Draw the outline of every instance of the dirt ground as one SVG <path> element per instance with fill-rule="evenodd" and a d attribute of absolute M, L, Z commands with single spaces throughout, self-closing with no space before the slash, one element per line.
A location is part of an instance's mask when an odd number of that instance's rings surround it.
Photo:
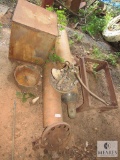
<path fill-rule="evenodd" d="M 95 109 L 83 112 L 77 113 L 76 119 L 71 119 L 68 117 L 66 105 L 62 103 L 64 122 L 70 123 L 72 133 L 70 141 L 66 148 L 62 151 L 50 151 L 45 149 L 41 147 L 34 149 L 32 144 L 35 140 L 40 138 L 43 131 L 44 130 L 43 125 L 42 100 L 42 70 L 41 66 L 36 66 L 40 71 L 40 79 L 38 84 L 35 88 L 28 89 L 18 86 L 15 80 L 14 76 L 14 72 L 15 68 L 19 65 L 24 64 L 23 62 L 15 61 L 8 59 L 9 52 L 10 30 L 10 19 L 12 15 L 13 10 L 10 9 L 7 14 L 2 18 L 3 27 L 0 33 L 0 129 L 0 160 L 12 160 L 12 152 L 14 155 L 14 159 L 17 160 L 120 160 L 120 155 L 116 158 L 97 158 L 96 154 L 97 146 L 97 141 L 118 141 L 118 144 L 120 144 L 120 108 L 104 112 L 99 112 Z M 103 73 L 101 73 L 97 79 L 92 75 L 89 74 L 90 89 L 97 94 L 106 100 L 108 100 L 108 94 L 106 90 L 106 86 Z M 111 72 L 119 107 L 120 103 L 120 64 L 118 64 L 116 68 L 112 68 Z M 35 105 L 31 104 L 31 98 L 24 103 L 16 97 L 16 92 L 28 92 L 40 97 L 39 101 Z M 82 50 L 80 50 L 81 44 L 76 44 L 73 48 L 72 52 L 77 53 L 81 55 Z M 91 98 L 92 105 L 97 107 L 101 105 L 97 100 Z M 13 129 L 15 127 L 15 139 L 14 151 L 12 147 L 13 141 Z M 16 102 L 16 113 L 14 118 L 14 102 Z M 92 47 L 88 40 L 88 45 L 86 42 L 86 48 Z M 120 145 L 118 148 L 120 154 Z"/>

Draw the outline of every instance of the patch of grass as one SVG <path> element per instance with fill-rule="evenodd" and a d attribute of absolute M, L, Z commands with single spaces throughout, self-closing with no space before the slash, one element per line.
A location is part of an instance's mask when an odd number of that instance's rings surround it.
<path fill-rule="evenodd" d="M 72 46 L 74 45 L 74 42 L 71 38 L 69 41 L 69 45 Z"/>
<path fill-rule="evenodd" d="M 106 55 L 105 59 L 106 57 L 106 61 L 108 61 L 108 63 L 114 66 L 118 65 L 117 64 L 118 58 L 117 56 L 112 54 L 111 52 L 110 54 Z"/>
<path fill-rule="evenodd" d="M 119 57 L 120 57 L 120 52 L 115 52 L 114 54 Z"/>
<path fill-rule="evenodd" d="M 24 103 L 30 98 L 35 98 L 35 95 L 31 93 L 26 93 L 20 92 L 16 92 L 16 94 L 17 98 L 22 99 L 20 100 Z"/>
<path fill-rule="evenodd" d="M 107 54 L 102 53 L 99 48 L 95 47 L 94 48 L 92 54 L 93 58 L 101 60 L 105 60 L 106 61 L 110 64 L 114 66 L 116 66 L 117 65 L 118 57 L 117 55 L 111 53 Z"/>
<path fill-rule="evenodd" d="M 49 54 L 49 56 L 47 60 L 45 61 L 48 62 L 57 62 L 64 63 L 64 59 L 54 53 L 53 54 Z"/>
<path fill-rule="evenodd" d="M 76 42 L 80 42 L 82 40 L 83 36 L 84 35 L 80 35 L 76 32 L 74 35 L 74 37 Z"/>

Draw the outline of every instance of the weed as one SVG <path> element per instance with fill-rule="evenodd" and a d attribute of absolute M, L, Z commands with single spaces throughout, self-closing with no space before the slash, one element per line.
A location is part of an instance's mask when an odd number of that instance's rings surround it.
<path fill-rule="evenodd" d="M 110 53 L 106 55 L 107 54 L 103 54 L 97 47 L 94 47 L 92 55 L 95 59 L 104 60 L 105 60 L 110 64 L 114 66 L 118 65 L 117 64 L 118 56 L 114 54 Z"/>
<path fill-rule="evenodd" d="M 29 98 L 34 98 L 36 96 L 31 93 L 26 93 L 20 92 L 16 92 L 16 94 L 17 98 L 21 99 L 24 104 Z"/>
<path fill-rule="evenodd" d="M 59 62 L 64 63 L 64 59 L 54 53 L 53 54 L 49 54 L 49 56 L 47 60 L 45 61 L 48 62 Z"/>
<path fill-rule="evenodd" d="M 59 29 L 62 30 L 63 30 L 65 26 L 67 26 L 68 21 L 67 20 L 66 13 L 66 9 L 61 9 L 61 10 L 51 7 L 47 7 L 46 9 L 52 12 L 55 12 L 57 14 L 58 20 L 58 24 L 60 24 L 60 25 Z"/>
<path fill-rule="evenodd" d="M 105 55 L 101 52 L 99 48 L 95 47 L 93 49 L 92 56 L 97 59 L 102 60 L 106 59 L 105 58 Z"/>
<path fill-rule="evenodd" d="M 114 54 L 118 57 L 120 57 L 120 52 L 115 52 Z"/>
<path fill-rule="evenodd" d="M 97 33 L 102 33 L 102 32 L 110 20 L 117 15 L 117 10 L 116 12 L 113 10 L 107 11 L 104 16 L 101 16 L 100 14 L 102 10 L 99 7 L 99 2 L 94 3 L 96 4 L 90 6 L 87 10 L 83 11 L 85 10 L 80 10 L 80 13 L 84 16 L 86 17 L 86 23 L 83 27 L 82 25 L 82 29 L 85 33 L 86 32 L 92 36 L 99 34 Z"/>
<path fill-rule="evenodd" d="M 83 36 L 84 35 L 80 35 L 76 32 L 74 35 L 74 37 L 76 41 L 76 42 L 80 42 L 82 40 Z"/>
<path fill-rule="evenodd" d="M 74 42 L 71 38 L 69 41 L 69 45 L 72 46 L 73 46 Z"/>
<path fill-rule="evenodd" d="M 108 61 L 111 65 L 116 66 L 117 64 L 118 57 L 117 56 L 112 54 L 111 52 L 109 55 L 106 55 L 106 61 Z"/>
<path fill-rule="evenodd" d="M 48 7 L 47 5 L 46 10 L 53 12 L 55 11 L 52 5 L 51 8 L 49 5 Z"/>
<path fill-rule="evenodd" d="M 57 10 L 56 13 L 58 17 L 58 23 L 63 26 L 66 26 L 67 24 L 67 20 L 65 10 Z"/>

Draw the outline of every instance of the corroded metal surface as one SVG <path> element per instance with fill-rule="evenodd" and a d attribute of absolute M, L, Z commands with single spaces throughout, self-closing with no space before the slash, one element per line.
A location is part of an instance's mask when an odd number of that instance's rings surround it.
<path fill-rule="evenodd" d="M 46 148 L 50 150 L 58 150 L 64 148 L 66 144 L 67 144 L 70 139 L 71 133 L 70 129 L 70 125 L 69 125 L 66 123 L 63 122 L 61 123 L 54 124 L 46 128 L 42 135 L 42 145 Z"/>
<path fill-rule="evenodd" d="M 15 70 L 14 75 L 15 79 L 19 85 L 26 87 L 32 87 L 38 84 L 40 76 L 40 73 L 37 68 L 30 65 L 19 65 L 21 66 L 17 66 Z"/>
<path fill-rule="evenodd" d="M 65 61 L 69 61 L 71 64 L 75 64 L 75 61 L 73 56 L 72 55 L 70 50 L 68 38 L 66 30 L 61 30 L 63 31 L 60 31 L 59 35 L 56 40 L 55 47 L 55 51 L 58 56 L 62 57 Z"/>
<path fill-rule="evenodd" d="M 80 4 L 82 0 L 72 0 L 70 9 L 75 12 L 78 12 L 80 5 Z"/>
<path fill-rule="evenodd" d="M 58 35 L 57 22 L 57 16 L 56 14 L 45 9 L 41 7 L 28 2 L 25 0 L 19 0 L 17 6 L 15 10 L 14 15 L 12 20 L 17 23 L 24 25 L 36 30 L 45 32 L 53 35 L 56 36 Z"/>
<path fill-rule="evenodd" d="M 88 87 L 88 82 L 86 72 L 87 71 L 85 65 L 86 61 L 87 62 L 98 64 L 98 66 L 96 68 L 96 72 L 101 71 L 99 70 L 104 70 L 105 72 L 106 81 L 108 86 L 108 89 L 110 97 L 110 101 L 108 106 L 102 106 L 96 109 L 101 109 L 99 110 L 103 111 L 111 109 L 115 109 L 119 107 L 116 105 L 118 105 L 116 96 L 113 83 L 112 80 L 109 68 L 108 63 L 105 61 L 96 60 L 88 58 L 79 58 L 79 60 L 78 64 L 80 68 L 80 72 L 81 78 L 84 84 Z M 84 110 L 89 110 L 90 108 L 89 95 L 86 90 L 85 90 L 83 86 L 82 88 L 83 94 L 83 103 L 78 109 L 77 107 L 77 112 L 86 111 Z"/>
<path fill-rule="evenodd" d="M 13 20 L 11 28 L 10 47 L 9 54 L 9 58 L 30 62 L 37 64 L 43 64 L 47 58 L 50 51 L 53 47 L 55 43 L 56 36 L 58 35 L 57 26 L 57 17 L 55 14 L 48 11 L 41 7 L 32 4 L 26 1 L 19 1 L 16 8 L 13 18 Z"/>
<path fill-rule="evenodd" d="M 75 61 L 73 56 L 70 51 L 69 43 L 67 34 L 66 30 L 62 30 L 60 33 L 59 37 L 56 39 L 55 48 L 56 54 L 62 58 L 66 61 L 68 61 L 72 66 L 75 65 L 76 62 Z M 76 83 L 74 84 L 76 85 L 73 85 L 72 89 L 68 91 L 68 93 L 62 95 L 62 100 L 67 104 L 68 110 L 68 114 L 70 118 L 75 118 L 76 114 L 76 108 L 78 93 L 78 91 Z M 71 72 L 73 76 L 75 76 L 73 72 L 72 73 L 73 69 L 71 69 Z M 74 82 L 76 81 L 75 79 Z M 63 91 L 62 93 L 64 93 Z"/>
<path fill-rule="evenodd" d="M 49 63 L 46 64 L 44 68 L 44 72 L 43 77 L 44 77 L 43 82 L 43 117 L 44 117 L 43 121 L 45 130 L 44 131 L 42 135 L 42 140 L 41 138 L 42 144 L 45 148 L 46 148 L 50 150 L 55 150 L 59 149 L 64 148 L 68 141 L 70 137 L 70 126 L 66 123 L 63 122 L 62 110 L 61 101 L 61 97 L 60 93 L 55 90 L 51 85 L 50 80 L 51 70 L 54 66 L 55 67 L 57 66 L 53 64 L 49 62 Z"/>
<path fill-rule="evenodd" d="M 46 8 L 44 7 L 49 6 L 53 5 L 54 0 L 42 0 L 42 7 Z"/>
<path fill-rule="evenodd" d="M 61 97 L 60 93 L 55 90 L 52 86 L 50 82 L 51 70 L 54 67 L 56 67 L 56 65 L 54 65 L 51 63 L 47 63 L 44 68 L 43 78 L 44 76 L 43 83 L 43 109 L 44 123 L 44 127 L 47 127 L 55 123 L 59 123 L 63 121 L 62 110 L 61 101 Z"/>

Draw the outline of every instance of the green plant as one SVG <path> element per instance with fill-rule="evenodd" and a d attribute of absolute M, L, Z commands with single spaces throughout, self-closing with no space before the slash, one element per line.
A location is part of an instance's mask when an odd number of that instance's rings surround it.
<path fill-rule="evenodd" d="M 53 12 L 55 11 L 53 7 L 54 6 L 48 6 L 47 5 L 46 10 Z"/>
<path fill-rule="evenodd" d="M 93 58 L 101 60 L 105 60 L 110 64 L 114 66 L 118 65 L 117 64 L 118 56 L 114 54 L 110 53 L 109 54 L 105 54 L 100 51 L 101 50 L 96 47 L 94 47 L 93 50 L 92 54 Z"/>
<path fill-rule="evenodd" d="M 60 24 L 59 29 L 62 30 L 63 30 L 65 26 L 67 26 L 68 21 L 67 20 L 66 11 L 65 7 L 64 9 L 59 9 L 51 7 L 47 7 L 46 9 L 52 12 L 55 12 L 57 14 L 58 20 L 58 24 Z"/>
<path fill-rule="evenodd" d="M 101 16 L 102 11 L 100 7 L 99 8 L 99 3 L 97 0 L 96 2 L 93 6 L 92 4 L 87 10 L 84 11 L 84 10 L 81 11 L 80 9 L 80 13 L 86 18 L 86 24 L 82 26 L 82 30 L 85 32 L 86 32 L 92 36 L 99 34 L 97 33 L 102 33 L 102 32 L 108 23 L 113 17 L 117 15 L 118 14 L 115 14 L 114 10 L 108 11 L 106 11 L 105 15 L 103 15 Z"/>
<path fill-rule="evenodd" d="M 105 54 L 102 53 L 99 48 L 98 48 L 94 46 L 92 53 L 92 55 L 95 59 L 104 60 L 105 58 Z"/>
<path fill-rule="evenodd" d="M 61 26 L 66 26 L 67 25 L 67 21 L 65 9 L 63 10 L 57 10 L 56 13 L 58 17 L 58 24 L 63 25 Z"/>
<path fill-rule="evenodd" d="M 116 66 L 118 58 L 117 56 L 112 54 L 111 52 L 110 54 L 106 55 L 106 56 L 105 60 L 109 62 L 111 65 Z"/>
<path fill-rule="evenodd" d="M 36 96 L 31 93 L 26 93 L 20 92 L 16 92 L 16 94 L 17 98 L 21 99 L 24 104 L 29 98 L 34 98 Z"/>
<path fill-rule="evenodd" d="M 71 38 L 69 41 L 69 45 L 71 46 L 75 43 L 74 42 Z"/>
<path fill-rule="evenodd" d="M 74 35 L 75 41 L 80 42 L 82 40 L 83 36 L 84 35 L 80 35 L 76 32 Z"/>
<path fill-rule="evenodd" d="M 45 61 L 48 62 L 59 62 L 64 63 L 64 59 L 54 53 L 53 54 L 49 54 L 49 56 L 47 60 Z"/>
<path fill-rule="evenodd" d="M 120 52 L 114 52 L 114 54 L 118 57 L 120 57 Z"/>

